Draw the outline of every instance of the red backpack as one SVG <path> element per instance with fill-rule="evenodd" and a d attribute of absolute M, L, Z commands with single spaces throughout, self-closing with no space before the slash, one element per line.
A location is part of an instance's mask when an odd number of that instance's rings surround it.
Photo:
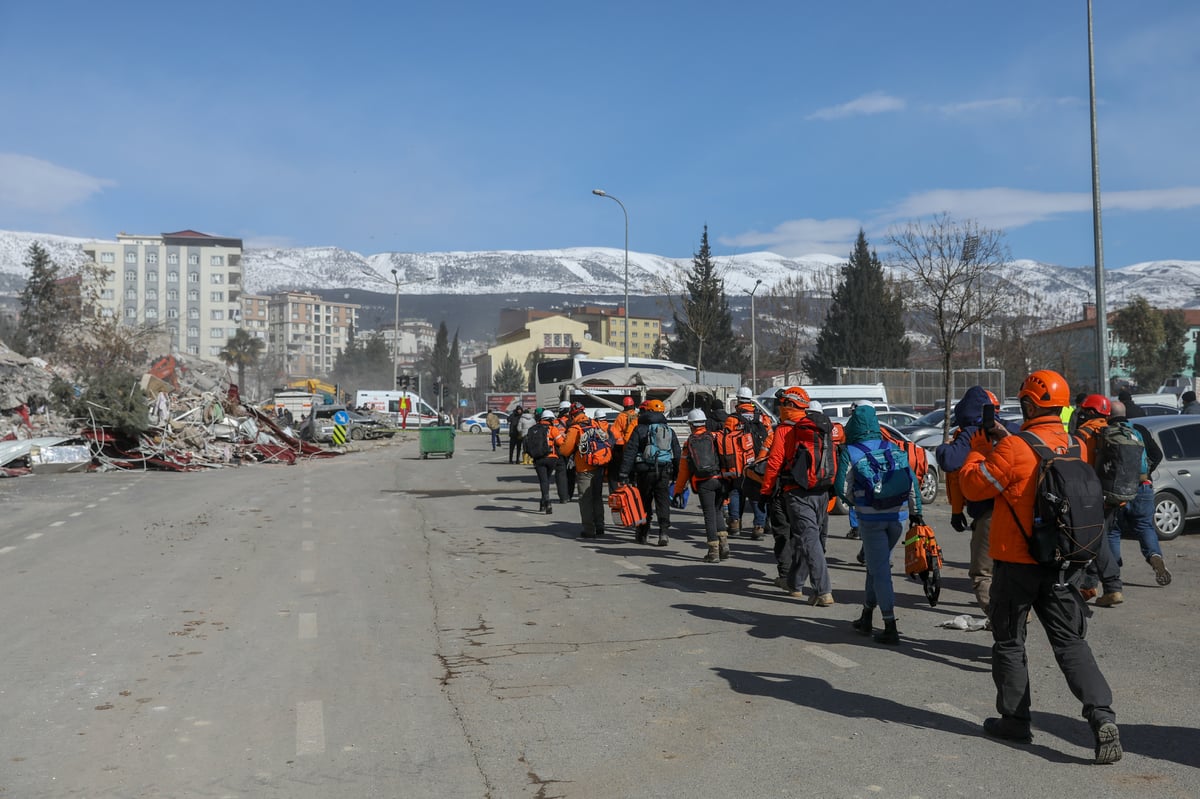
<path fill-rule="evenodd" d="M 926 450 L 913 442 L 904 440 L 892 434 L 885 427 L 879 426 L 882 439 L 890 442 L 895 446 L 904 450 L 908 458 L 908 462 L 914 473 L 918 487 L 923 483 L 928 470 L 928 458 Z"/>
<path fill-rule="evenodd" d="M 802 489 L 811 490 L 827 490 L 833 487 L 836 470 L 836 461 L 832 439 L 832 423 L 822 414 L 807 414 L 792 425 L 790 433 L 796 444 L 793 459 L 788 472 L 792 481 Z"/>
<path fill-rule="evenodd" d="M 718 437 L 719 450 L 721 465 L 721 474 L 723 478 L 736 479 L 742 476 L 748 462 L 754 458 L 755 452 L 753 436 L 743 423 L 734 428 L 725 428 Z"/>

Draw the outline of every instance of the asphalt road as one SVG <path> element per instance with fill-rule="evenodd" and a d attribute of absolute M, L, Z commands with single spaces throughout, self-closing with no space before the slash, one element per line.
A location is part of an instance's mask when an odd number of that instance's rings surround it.
<path fill-rule="evenodd" d="M 699 508 L 680 513 L 669 548 L 638 547 L 626 531 L 582 543 L 575 505 L 539 516 L 534 472 L 491 450 L 486 436 L 458 435 L 454 458 L 420 460 L 413 438 L 368 444 L 346 456 L 289 466 L 255 465 L 190 474 L 120 473 L 0 480 L 0 583 L 5 649 L 0 666 L 0 797 L 1020 797 L 1200 797 L 1200 732 L 1197 728 L 1197 582 L 1200 535 L 1164 545 L 1174 583 L 1161 589 L 1127 540 L 1125 605 L 1094 611 L 1089 638 L 1114 691 L 1126 758 L 1112 767 L 1092 766 L 1090 735 L 1038 628 L 1029 633 L 1036 735 L 1032 746 L 1005 745 L 982 737 L 980 721 L 993 713 L 989 634 L 938 628 L 937 623 L 974 610 L 965 573 L 967 536 L 951 531 L 944 499 L 927 511 L 949 560 L 941 603 L 930 609 L 918 585 L 896 577 L 902 646 L 882 647 L 852 633 L 864 586 L 844 517 L 834 517 L 829 544 L 836 606 L 812 608 L 777 591 L 769 542 L 734 541 L 731 561 L 706 565 Z"/>

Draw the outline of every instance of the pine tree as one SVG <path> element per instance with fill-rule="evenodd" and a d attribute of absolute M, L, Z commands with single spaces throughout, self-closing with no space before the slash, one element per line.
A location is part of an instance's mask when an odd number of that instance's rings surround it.
<path fill-rule="evenodd" d="M 1125 361 L 1137 385 L 1148 391 L 1153 391 L 1166 379 L 1186 365 L 1185 346 L 1187 327 L 1179 310 L 1162 311 L 1151 306 L 1144 296 L 1137 295 L 1127 306 L 1116 313 L 1111 325 L 1112 333 L 1126 345 Z"/>
<path fill-rule="evenodd" d="M 527 382 L 525 371 L 516 360 L 509 355 L 506 355 L 497 371 L 493 374 L 493 390 L 499 392 L 520 392 L 526 390 Z"/>
<path fill-rule="evenodd" d="M 53 353 L 58 346 L 63 319 L 64 305 L 58 286 L 59 269 L 39 243 L 34 242 L 29 249 L 25 265 L 29 272 L 29 277 L 20 295 L 21 320 L 20 324 L 23 335 L 23 348 L 26 355 L 44 355 Z"/>
<path fill-rule="evenodd" d="M 702 236 L 700 250 L 694 254 L 691 272 L 686 282 L 687 295 L 682 298 L 682 316 L 677 310 L 674 314 L 676 337 L 669 345 L 670 359 L 678 362 L 694 364 L 698 372 L 704 370 L 741 373 L 749 360 L 741 338 L 734 335 L 731 314 L 724 289 L 724 281 L 712 259 L 706 224 Z"/>
<path fill-rule="evenodd" d="M 864 233 L 861 228 L 848 263 L 844 268 L 813 352 L 802 360 L 804 369 L 816 383 L 835 383 L 838 367 L 900 368 L 907 366 L 911 343 L 906 341 L 902 297 L 886 279 L 877 254 L 869 248 Z"/>

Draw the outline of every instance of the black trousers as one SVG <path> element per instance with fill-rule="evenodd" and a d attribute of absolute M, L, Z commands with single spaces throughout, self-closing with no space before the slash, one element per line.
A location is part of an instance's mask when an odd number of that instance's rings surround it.
<path fill-rule="evenodd" d="M 560 459 L 556 457 L 543 457 L 534 460 L 534 466 L 539 482 L 541 494 L 541 500 L 543 504 L 550 504 L 550 486 L 552 482 L 556 482 L 556 476 L 559 466 Z"/>
<path fill-rule="evenodd" d="M 606 468 L 607 481 L 610 495 L 617 490 L 620 471 L 623 461 L 624 445 L 614 445 L 612 449 L 612 457 Z M 650 507 L 647 503 L 647 511 Z"/>
<path fill-rule="evenodd" d="M 519 437 L 510 437 L 509 442 L 509 463 L 520 463 L 522 439 Z"/>
<path fill-rule="evenodd" d="M 574 494 L 576 474 L 573 463 L 573 456 L 566 456 L 562 461 L 556 475 L 556 480 L 559 502 L 564 503 L 570 500 Z"/>
<path fill-rule="evenodd" d="M 669 489 L 673 479 L 669 465 L 667 468 L 653 467 L 642 473 L 635 473 L 638 489 L 647 513 L 647 527 L 652 522 L 657 511 L 659 531 L 665 532 L 670 526 L 670 502 Z"/>
<path fill-rule="evenodd" d="M 1000 714 L 1028 724 L 1030 720 L 1030 688 L 1026 652 L 1027 613 L 1032 608 L 1044 628 L 1056 660 L 1072 693 L 1082 704 L 1082 715 L 1094 728 L 1106 721 L 1115 721 L 1111 690 L 1097 664 L 1086 640 L 1085 605 L 1078 588 L 1082 575 L 1076 572 L 1060 582 L 1060 570 L 1046 566 L 995 561 L 990 595 L 993 642 L 992 674 L 997 690 L 996 708 Z"/>
<path fill-rule="evenodd" d="M 774 543 L 774 550 L 779 577 L 789 578 L 793 558 L 791 550 L 790 520 L 788 516 L 784 492 L 777 490 L 774 495 L 763 499 L 767 504 L 767 529 L 772 535 Z"/>
<path fill-rule="evenodd" d="M 720 514 L 724 488 L 721 480 L 717 478 L 710 478 L 695 484 L 695 492 L 698 496 L 701 506 L 705 525 L 706 539 L 710 543 L 719 541 L 719 530 L 723 531 L 725 526 Z"/>

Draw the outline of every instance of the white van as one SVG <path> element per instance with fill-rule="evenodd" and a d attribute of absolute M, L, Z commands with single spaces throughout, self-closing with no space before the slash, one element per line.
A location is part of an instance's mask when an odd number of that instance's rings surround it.
<path fill-rule="evenodd" d="M 820 385 L 804 386 L 810 400 L 820 402 L 825 415 L 831 417 L 845 417 L 850 415 L 852 405 L 856 402 L 870 400 L 879 411 L 889 410 L 886 388 L 882 383 L 870 384 Z M 778 419 L 778 403 L 775 394 L 780 388 L 774 387 L 761 393 L 757 399 L 761 407 Z"/>

